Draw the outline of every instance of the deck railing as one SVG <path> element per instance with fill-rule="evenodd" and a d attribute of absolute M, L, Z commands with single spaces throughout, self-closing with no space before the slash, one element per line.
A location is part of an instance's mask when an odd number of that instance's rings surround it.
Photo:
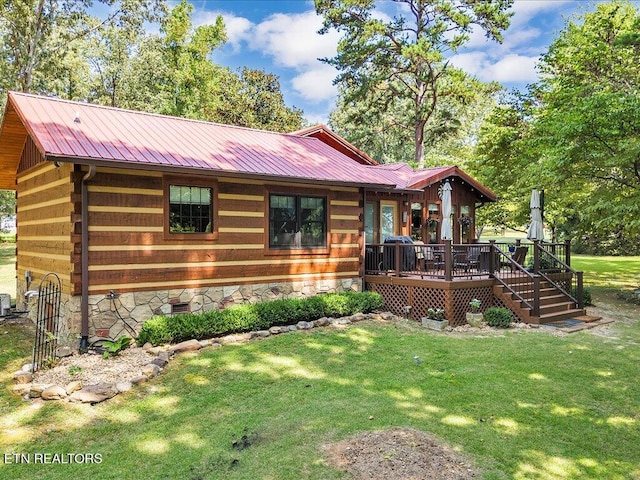
<path fill-rule="evenodd" d="M 452 281 L 463 278 L 493 277 L 510 291 L 515 298 L 531 309 L 532 315 L 538 316 L 540 311 L 540 287 L 542 281 L 546 281 L 560 291 L 579 308 L 583 308 L 583 274 L 570 268 L 570 242 L 558 243 L 547 243 L 535 242 L 526 244 L 519 242 L 513 244 L 492 241 L 487 243 L 457 244 L 447 241 L 441 244 L 402 243 L 398 241 L 393 243 L 375 244 L 367 244 L 365 251 L 365 275 L 376 275 L 414 276 Z M 517 248 L 526 250 L 526 254 L 515 260 Z"/>

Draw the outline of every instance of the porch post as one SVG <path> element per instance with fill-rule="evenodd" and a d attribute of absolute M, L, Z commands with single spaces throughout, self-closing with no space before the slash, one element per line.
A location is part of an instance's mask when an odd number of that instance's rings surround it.
<path fill-rule="evenodd" d="M 570 267 L 571 265 L 571 241 L 567 239 L 566 241 L 565 239 L 565 261 L 566 265 Z"/>
<path fill-rule="evenodd" d="M 534 254 L 534 272 L 532 272 L 536 275 L 538 275 L 539 271 L 539 242 L 538 240 L 534 240 L 533 244 Z"/>
<path fill-rule="evenodd" d="M 395 258 L 395 274 L 398 278 L 400 275 L 401 269 L 401 265 L 400 260 L 401 262 L 400 247 L 400 242 L 396 240 L 395 243 L 395 248 L 394 252 Z"/>
<path fill-rule="evenodd" d="M 444 258 L 445 272 L 445 281 L 452 281 L 453 277 L 452 272 L 453 263 L 452 246 L 452 240 L 445 240 Z"/>
<path fill-rule="evenodd" d="M 489 269 L 489 275 L 493 275 L 496 269 L 495 261 L 497 257 L 497 251 L 495 243 L 496 243 L 495 240 L 490 240 L 489 261 L 488 265 Z"/>

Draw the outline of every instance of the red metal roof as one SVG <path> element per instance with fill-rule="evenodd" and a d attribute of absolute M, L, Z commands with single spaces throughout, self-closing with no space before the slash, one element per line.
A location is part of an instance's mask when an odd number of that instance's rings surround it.
<path fill-rule="evenodd" d="M 21 120 L 43 153 L 50 159 L 107 165 L 157 168 L 162 167 L 214 171 L 222 173 L 295 178 L 300 180 L 375 186 L 386 189 L 393 186 L 374 172 L 318 139 L 251 129 L 167 116 L 119 109 L 20 93 L 9 92 L 9 101 L 15 108 Z"/>
<path fill-rule="evenodd" d="M 497 200 L 494 193 L 455 166 L 415 170 L 406 164 L 363 165 L 375 161 L 324 126 L 310 128 L 291 134 L 285 134 L 101 106 L 21 93 L 9 92 L 7 106 L 0 133 L 0 171 L 16 171 L 27 132 L 47 159 L 108 166 L 175 170 L 236 176 L 266 177 L 312 183 L 344 184 L 379 189 L 417 190 L 452 176 L 458 176 L 490 200 Z M 13 181 L 4 180 L 0 187 L 11 188 Z"/>
<path fill-rule="evenodd" d="M 409 165 L 400 162 L 381 165 L 369 168 L 375 170 L 377 176 L 387 182 L 394 183 L 399 190 L 421 190 L 428 186 L 451 177 L 459 177 L 462 182 L 466 182 L 474 189 L 478 191 L 480 197 L 484 197 L 491 201 L 497 201 L 497 195 L 479 182 L 456 166 L 445 166 L 414 170 Z"/>

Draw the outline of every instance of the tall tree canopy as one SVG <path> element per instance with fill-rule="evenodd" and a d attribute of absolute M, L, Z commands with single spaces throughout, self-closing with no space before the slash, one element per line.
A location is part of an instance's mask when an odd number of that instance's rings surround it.
<path fill-rule="evenodd" d="M 325 18 L 321 34 L 334 28 L 343 34 L 336 57 L 323 60 L 334 66 L 341 72 L 335 82 L 343 87 L 344 103 L 364 102 L 366 111 L 398 113 L 393 119 L 394 123 L 413 132 L 416 162 L 423 168 L 424 162 L 425 130 L 430 121 L 438 123 L 434 117 L 439 102 L 449 97 L 464 104 L 470 94 L 466 77 L 463 72 L 448 66 L 444 56 L 455 52 L 468 41 L 470 33 L 474 27 L 482 29 L 488 38 L 498 41 L 502 40 L 501 32 L 509 26 L 511 0 L 489 0 L 481 2 L 474 0 L 395 0 L 400 7 L 398 14 L 387 20 L 377 10 L 379 3 L 374 0 L 315 0 L 316 11 Z"/>
<path fill-rule="evenodd" d="M 611 253 L 638 252 L 640 224 L 640 71 L 637 67 L 640 62 L 640 16 L 635 6 L 626 0 L 597 5 L 594 11 L 569 20 L 540 61 L 541 80 L 530 88 L 526 109 L 513 108 L 506 105 L 496 112 L 485 126 L 478 148 L 479 157 L 478 174 L 493 173 L 485 181 L 504 196 L 515 199 L 515 192 L 522 194 L 534 187 L 545 188 L 547 207 L 545 217 L 569 238 L 584 238 L 595 252 L 602 248 Z M 529 200 L 524 194 L 521 203 Z"/>
<path fill-rule="evenodd" d="M 97 26 L 90 26 L 85 22 L 89 17 L 87 10 L 95 3 L 91 0 L 9 0 L 0 2 L 0 62 L 3 66 L 0 72 L 0 89 L 5 90 L 14 89 L 26 92 L 31 91 L 36 75 L 44 75 L 51 68 L 55 69 L 76 40 L 87 36 L 95 27 L 105 25 L 116 25 L 121 28 L 140 29 L 145 21 L 154 21 L 159 19 L 164 12 L 164 0 L 101 0 L 101 3 L 111 6 L 111 13 Z"/>
<path fill-rule="evenodd" d="M 89 14 L 94 0 L 10 0 L 0 2 L 0 107 L 4 106 L 6 90 L 19 90 L 118 107 L 287 132 L 299 129 L 303 126 L 302 111 L 285 105 L 277 76 L 262 71 L 246 69 L 237 73 L 212 61 L 212 53 L 226 41 L 226 32 L 221 15 L 213 23 L 196 26 L 192 23 L 193 5 L 185 0 L 177 3 L 167 15 L 164 0 L 99 0 L 111 7 L 105 18 L 98 19 Z M 159 33 L 146 33 L 142 27 L 145 21 L 159 22 Z"/>

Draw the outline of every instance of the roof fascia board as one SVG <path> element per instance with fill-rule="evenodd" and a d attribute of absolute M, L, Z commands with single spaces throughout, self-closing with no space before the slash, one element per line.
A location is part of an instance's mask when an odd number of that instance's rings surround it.
<path fill-rule="evenodd" d="M 151 171 L 174 174 L 179 173 L 200 176 L 213 176 L 229 178 L 239 178 L 255 180 L 305 184 L 363 188 L 376 188 L 384 191 L 393 189 L 396 185 L 388 184 L 377 184 L 350 182 L 327 181 L 313 178 L 255 174 L 244 172 L 234 172 L 221 170 L 207 169 L 198 169 L 191 167 L 179 167 L 163 165 L 157 165 L 131 164 L 124 162 L 113 160 L 106 160 L 83 157 L 71 157 L 51 155 L 46 155 L 46 160 L 54 162 L 71 163 L 82 165 L 92 165 L 97 167 L 129 169 L 130 170 Z"/>

